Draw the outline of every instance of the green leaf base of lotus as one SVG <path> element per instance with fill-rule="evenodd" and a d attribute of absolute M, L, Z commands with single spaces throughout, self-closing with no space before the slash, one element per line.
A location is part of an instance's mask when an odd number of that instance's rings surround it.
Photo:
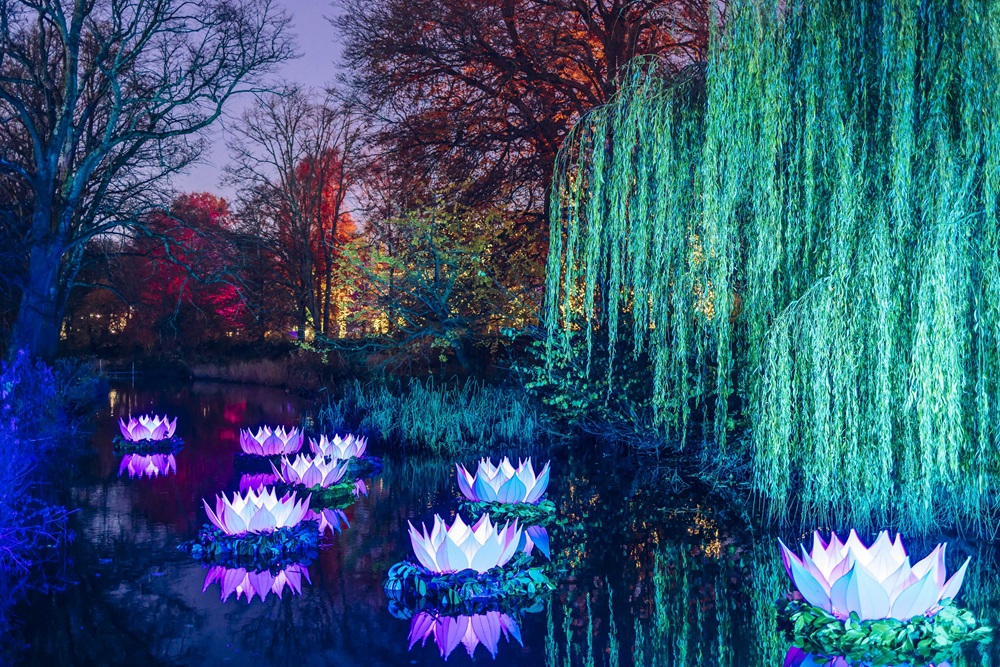
<path fill-rule="evenodd" d="M 178 436 L 157 440 L 146 439 L 137 441 L 128 440 L 118 434 L 113 441 L 116 454 L 166 454 L 179 452 L 183 447 L 183 440 Z"/>
<path fill-rule="evenodd" d="M 390 568 L 384 590 L 390 601 L 390 611 L 406 609 L 414 613 L 426 610 L 435 610 L 445 614 L 476 614 L 494 610 L 528 609 L 541 602 L 555 586 L 543 567 L 531 567 L 532 557 L 519 551 L 506 565 L 480 573 L 470 569 L 452 573 L 436 573 L 428 570 L 418 563 L 407 561 L 400 562 Z"/>
<path fill-rule="evenodd" d="M 814 655 L 832 657 L 844 657 L 849 663 L 866 663 L 874 667 L 907 664 L 916 667 L 948 661 L 966 644 L 989 642 L 993 630 L 980 622 L 971 611 L 954 606 L 950 601 L 933 617 L 917 616 L 906 621 L 893 619 L 859 620 L 856 615 L 842 621 L 826 610 L 801 601 L 790 601 L 783 598 L 778 600 L 778 618 L 783 630 L 794 646 Z"/>
<path fill-rule="evenodd" d="M 524 526 L 547 526 L 555 522 L 556 516 L 556 505 L 550 500 L 543 500 L 536 504 L 526 503 L 506 503 L 491 501 L 470 501 L 463 498 L 461 508 L 468 516 L 476 518 L 488 512 L 494 524 L 500 524 L 517 520 L 518 524 Z"/>
<path fill-rule="evenodd" d="M 199 532 L 197 539 L 184 543 L 179 548 L 204 564 L 259 571 L 264 569 L 283 568 L 292 564 L 309 565 L 318 555 L 319 521 L 307 520 L 290 527 L 279 528 L 271 532 L 230 535 L 206 523 Z"/>

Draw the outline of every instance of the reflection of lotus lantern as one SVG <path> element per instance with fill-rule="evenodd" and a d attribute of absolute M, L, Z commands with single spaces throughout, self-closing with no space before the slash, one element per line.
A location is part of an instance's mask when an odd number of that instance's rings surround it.
<path fill-rule="evenodd" d="M 488 459 L 481 459 L 475 476 L 471 475 L 463 465 L 456 465 L 458 482 L 460 489 L 467 499 L 475 502 L 482 501 L 509 503 L 537 503 L 546 489 L 549 479 L 549 466 L 548 462 L 536 477 L 530 459 L 522 461 L 516 470 L 506 456 L 497 467 Z"/>
<path fill-rule="evenodd" d="M 127 471 L 130 478 L 155 477 L 176 473 L 176 457 L 172 454 L 154 454 L 150 455 L 134 454 L 128 454 L 123 457 L 119 471 L 119 478 Z"/>
<path fill-rule="evenodd" d="M 162 417 L 146 415 L 141 415 L 137 418 L 130 417 L 127 423 L 123 419 L 119 419 L 120 430 L 123 437 L 126 441 L 136 442 L 147 440 L 157 441 L 172 438 L 176 427 L 176 417 L 171 423 L 165 415 Z"/>
<path fill-rule="evenodd" d="M 510 616 L 496 611 L 491 611 L 484 614 L 453 617 L 435 616 L 427 612 L 422 612 L 413 617 L 410 628 L 409 645 L 410 650 L 419 640 L 424 645 L 429 637 L 433 635 L 442 657 L 447 659 L 457 646 L 462 642 L 471 658 L 479 644 L 484 645 L 495 659 L 501 633 L 508 641 L 511 635 L 523 646 L 519 626 Z"/>
<path fill-rule="evenodd" d="M 213 583 L 218 582 L 221 587 L 221 598 L 224 602 L 235 593 L 238 599 L 244 595 L 249 604 L 256 595 L 263 601 L 272 592 L 280 599 L 286 586 L 296 595 L 301 594 L 303 578 L 311 584 L 308 571 L 304 565 L 292 564 L 275 574 L 265 570 L 258 572 L 249 572 L 242 568 L 228 568 L 221 566 L 214 566 L 210 568 L 203 587 L 203 593 Z"/>
<path fill-rule="evenodd" d="M 309 443 L 312 450 L 315 454 L 343 460 L 362 457 L 366 449 L 366 438 L 350 434 L 343 438 L 336 434 L 333 439 L 329 439 L 326 435 L 322 435 L 318 441 L 310 438 Z"/>
<path fill-rule="evenodd" d="M 324 508 L 320 510 L 312 510 L 307 514 L 306 519 L 319 521 L 319 531 L 320 535 L 329 532 L 330 534 L 342 532 L 343 528 L 349 528 L 350 526 L 347 516 L 342 509 L 334 508 Z"/>
<path fill-rule="evenodd" d="M 522 533 L 516 522 L 512 525 L 508 523 L 501 528 L 493 525 L 488 514 L 483 514 L 471 528 L 466 525 L 460 516 L 456 517 L 454 524 L 449 528 L 440 516 L 435 515 L 433 529 L 429 535 L 425 524 L 421 535 L 410 522 L 410 538 L 416 557 L 425 568 L 436 573 L 455 572 L 470 568 L 481 573 L 508 562 L 517 551 Z"/>
<path fill-rule="evenodd" d="M 254 474 L 244 473 L 240 477 L 239 489 L 242 494 L 249 490 L 260 491 L 263 487 L 272 485 L 280 481 L 280 476 L 273 473 Z"/>
<path fill-rule="evenodd" d="M 240 446 L 244 453 L 261 456 L 267 456 L 287 454 L 294 454 L 301 449 L 303 442 L 303 436 L 296 427 L 286 431 L 284 427 L 280 426 L 274 429 L 264 426 L 255 433 L 248 429 L 240 429 Z"/>
<path fill-rule="evenodd" d="M 814 536 L 812 554 L 807 554 L 803 546 L 801 559 L 781 543 L 782 555 L 786 571 L 805 600 L 845 620 L 854 611 L 861 620 L 889 618 L 904 620 L 920 615 L 931 616 L 939 610 L 941 601 L 955 597 L 961 586 L 968 563 L 968 558 L 958 572 L 945 581 L 945 544 L 940 544 L 924 559 L 912 566 L 899 536 L 892 542 L 884 530 L 870 547 L 866 547 L 852 529 L 847 541 L 842 543 L 834 533 L 829 543 L 824 542 L 817 531 Z"/>
<path fill-rule="evenodd" d="M 860 666 L 857 663 L 852 663 L 843 657 L 824 657 L 804 652 L 801 648 L 791 647 L 786 655 L 783 667 L 863 667 L 867 664 L 862 662 Z M 936 667 L 949 667 L 949 662 L 937 663 Z M 895 667 L 908 667 L 906 664 L 892 666 Z M 936 666 L 932 664 L 927 667 L 934 667 Z"/>
<path fill-rule="evenodd" d="M 274 467 L 274 471 L 286 484 L 296 484 L 308 487 L 321 487 L 325 488 L 340 483 L 347 471 L 348 465 L 346 461 L 341 462 L 336 459 L 328 460 L 321 456 L 313 457 L 299 455 L 292 461 L 284 457 L 281 462 L 281 471 Z"/>
<path fill-rule="evenodd" d="M 277 498 L 274 489 L 260 491 L 248 490 L 245 496 L 235 492 L 231 502 L 224 494 L 216 497 L 216 507 L 215 511 L 203 500 L 209 519 L 214 525 L 227 534 L 236 534 L 248 532 L 269 532 L 279 528 L 294 526 L 302 521 L 309 509 L 309 498 L 297 501 L 295 493 L 285 494 L 281 499 Z"/>

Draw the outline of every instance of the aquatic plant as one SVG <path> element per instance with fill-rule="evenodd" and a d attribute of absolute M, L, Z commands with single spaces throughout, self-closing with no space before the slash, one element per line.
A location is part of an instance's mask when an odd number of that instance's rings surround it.
<path fill-rule="evenodd" d="M 301 564 L 291 564 L 274 573 L 267 569 L 256 571 L 239 568 L 230 568 L 219 565 L 210 567 L 203 586 L 203 593 L 215 582 L 220 584 L 222 602 L 226 601 L 235 593 L 237 601 L 240 597 L 245 597 L 248 605 L 256 595 L 262 602 L 272 593 L 280 599 L 287 587 L 294 595 L 300 595 L 302 591 L 302 580 L 311 583 L 307 567 Z"/>
<path fill-rule="evenodd" d="M 520 461 L 519 466 L 515 469 L 507 457 L 504 457 L 498 466 L 494 466 L 491 459 L 481 459 L 475 476 L 471 475 L 463 465 L 456 464 L 457 479 L 459 487 L 465 497 L 473 502 L 528 503 L 537 503 L 545 491 L 549 481 L 549 463 L 547 462 L 537 477 L 533 469 L 530 457 L 525 461 Z"/>
<path fill-rule="evenodd" d="M 165 476 L 176 473 L 176 461 L 174 453 L 142 454 L 134 454 L 123 455 L 118 474 L 120 478 L 127 471 L 130 478 L 157 477 L 161 475 Z"/>
<path fill-rule="evenodd" d="M 311 457 L 297 454 L 293 462 L 284 456 L 281 461 L 281 469 L 274 468 L 274 472 L 283 483 L 291 485 L 299 485 L 310 488 L 315 487 L 325 488 L 338 484 L 344 477 L 348 469 L 347 461 L 335 459 L 328 459 L 322 456 Z"/>
<path fill-rule="evenodd" d="M 309 446 L 314 454 L 342 460 L 362 457 L 366 453 L 367 437 L 348 434 L 344 439 L 337 435 L 330 439 L 325 435 L 321 435 L 318 441 L 310 437 Z"/>
<path fill-rule="evenodd" d="M 279 499 L 276 495 L 274 489 L 264 489 L 260 491 L 249 490 L 244 494 L 234 493 L 231 501 L 223 494 L 216 497 L 216 507 L 214 512 L 205 499 L 202 500 L 210 521 L 220 530 L 229 535 L 234 535 L 249 532 L 268 532 L 281 528 L 293 526 L 303 520 L 309 510 L 310 496 L 304 500 L 296 498 L 296 492 L 286 493 Z"/>
<path fill-rule="evenodd" d="M 303 444 L 303 435 L 297 428 L 285 429 L 282 425 L 272 430 L 269 426 L 263 426 L 255 433 L 248 429 L 240 429 L 240 444 L 242 451 L 250 455 L 261 456 L 288 455 L 294 454 L 300 450 Z"/>
<path fill-rule="evenodd" d="M 631 343 L 631 356 L 648 355 L 655 419 L 685 446 L 699 418 L 713 454 L 724 457 L 734 428 L 750 425 L 755 488 L 776 520 L 794 506 L 804 522 L 899 526 L 917 532 L 946 521 L 990 532 L 997 530 L 1000 406 L 1000 135 L 992 119 L 1000 116 L 999 9 L 991 3 L 732 0 L 712 38 L 708 65 L 680 82 L 659 77 L 656 61 L 637 61 L 612 102 L 583 116 L 564 141 L 553 176 L 546 307 L 547 355 L 551 368 L 573 354 L 572 332 L 582 331 L 591 350 L 598 331 L 607 335 L 609 394 L 619 390 L 613 381 L 619 340 Z"/>
<path fill-rule="evenodd" d="M 430 637 L 433 637 L 442 658 L 447 659 L 459 644 L 464 645 L 470 658 L 474 656 L 475 650 L 481 643 L 490 652 L 491 656 L 496 657 L 499 642 L 501 635 L 508 640 L 512 636 L 523 646 L 519 625 L 514 618 L 498 611 L 489 611 L 482 614 L 451 616 L 422 612 L 412 617 L 408 639 L 410 650 L 419 640 L 424 646 Z"/>
<path fill-rule="evenodd" d="M 852 529 L 847 542 L 841 542 L 835 533 L 831 534 L 830 543 L 825 542 L 817 531 L 814 535 L 812 553 L 808 555 L 803 546 L 801 559 L 779 541 L 786 570 L 804 600 L 842 620 L 852 616 L 862 620 L 890 618 L 904 621 L 917 616 L 933 616 L 944 605 L 955 598 L 962 584 L 970 559 L 949 579 L 945 580 L 945 544 L 940 544 L 925 558 L 912 567 L 899 535 L 891 542 L 887 532 L 881 532 L 870 548 L 865 546 Z"/>
<path fill-rule="evenodd" d="M 124 419 L 119 419 L 119 426 L 123 438 L 131 442 L 138 442 L 144 440 L 158 441 L 172 438 L 175 432 L 177 419 L 170 421 L 166 415 L 161 417 L 153 415 L 141 415 L 137 418 L 130 417 L 127 423 Z"/>
<path fill-rule="evenodd" d="M 427 450 L 434 454 L 455 456 L 461 454 L 490 451 L 504 445 L 528 445 L 534 443 L 542 429 L 538 415 L 524 393 L 472 381 L 451 385 L 428 380 L 413 379 L 395 387 L 383 385 L 363 385 L 359 382 L 344 386 L 342 398 L 332 399 L 318 412 L 318 421 L 326 431 L 346 429 L 348 419 L 362 431 L 377 434 L 385 440 L 397 442 L 407 447 Z"/>
<path fill-rule="evenodd" d="M 409 534 L 416 558 L 429 572 L 448 573 L 469 569 L 482 573 L 505 564 L 516 553 L 523 530 L 516 524 L 505 523 L 502 529 L 492 523 L 488 514 L 483 514 L 470 528 L 458 515 L 450 528 L 438 514 L 434 516 L 433 528 L 428 535 L 426 524 L 422 524 L 422 534 L 409 522 Z"/>

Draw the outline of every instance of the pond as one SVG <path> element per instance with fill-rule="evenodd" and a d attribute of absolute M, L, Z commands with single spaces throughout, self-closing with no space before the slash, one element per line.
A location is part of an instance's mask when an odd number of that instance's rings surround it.
<path fill-rule="evenodd" d="M 372 439 L 368 452 L 382 458 L 382 471 L 367 480 L 368 493 L 346 510 L 349 527 L 322 542 L 320 553 L 301 578 L 300 590 L 254 599 L 224 597 L 221 582 L 178 546 L 194 537 L 207 518 L 202 501 L 239 488 L 239 429 L 266 424 L 297 425 L 311 406 L 289 393 L 258 387 L 198 383 L 169 388 L 114 386 L 98 415 L 89 455 L 67 494 L 74 513 L 69 569 L 73 585 L 49 596 L 36 595 L 21 613 L 28 665 L 183 665 L 219 663 L 307 667 L 313 665 L 530 665 L 723 665 L 782 666 L 789 646 L 776 627 L 774 601 L 790 589 L 776 542 L 780 536 L 790 545 L 807 539 L 806 533 L 771 534 L 747 524 L 748 507 L 715 507 L 690 491 L 669 469 L 605 456 L 578 456 L 566 447 L 512 453 L 553 461 L 548 495 L 565 525 L 551 532 L 556 589 L 545 604 L 506 620 L 495 647 L 479 642 L 469 622 L 449 641 L 411 637 L 411 621 L 392 614 L 383 587 L 390 566 L 413 555 L 407 521 L 431 523 L 435 512 L 450 520 L 459 506 L 454 461 L 408 458 Z M 177 416 L 177 433 L 186 443 L 165 475 L 130 477 L 112 443 L 120 417 L 148 412 Z M 993 546 L 951 538 L 948 550 L 948 572 L 973 557 L 960 600 L 995 625 L 1000 599 L 1000 569 Z M 971 649 L 955 664 L 1000 665 L 994 644 Z M 922 557 L 935 540 L 907 542 L 911 554 Z"/>

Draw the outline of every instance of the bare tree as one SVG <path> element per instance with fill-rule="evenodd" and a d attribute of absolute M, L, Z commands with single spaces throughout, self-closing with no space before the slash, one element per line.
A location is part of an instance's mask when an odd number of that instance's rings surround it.
<path fill-rule="evenodd" d="M 227 170 L 230 180 L 240 188 L 243 210 L 252 207 L 269 221 L 268 238 L 279 268 L 277 277 L 294 297 L 297 307 L 297 326 L 301 337 L 310 321 L 317 332 L 329 335 L 337 306 L 333 296 L 334 270 L 345 234 L 353 229 L 348 204 L 348 197 L 357 180 L 357 160 L 361 153 L 363 130 L 350 106 L 337 103 L 330 97 L 318 101 L 300 88 L 290 88 L 279 94 L 260 98 L 257 105 L 246 111 L 230 146 L 233 162 Z"/>
<path fill-rule="evenodd" d="M 219 118 L 227 101 L 235 94 L 262 90 L 262 75 L 294 54 L 287 33 L 288 16 L 267 0 L 0 0 L 0 178 L 24 185 L 30 199 L 30 213 L 13 233 L 26 260 L 20 280 L 21 301 L 11 338 L 11 349 L 25 349 L 46 359 L 55 355 L 66 299 L 75 282 L 86 245 L 92 238 L 120 227 L 140 224 L 143 211 L 168 204 L 166 178 L 195 160 L 202 146 L 196 134 Z"/>

